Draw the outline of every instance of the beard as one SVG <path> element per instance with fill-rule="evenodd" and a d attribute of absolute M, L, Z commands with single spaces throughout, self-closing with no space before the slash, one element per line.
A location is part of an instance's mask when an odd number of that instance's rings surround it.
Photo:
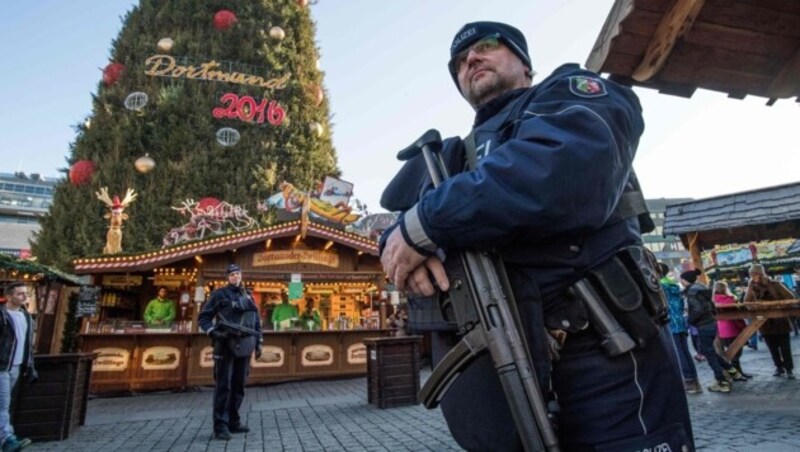
<path fill-rule="evenodd" d="M 493 69 L 485 69 L 485 71 L 478 80 L 471 79 L 468 83 L 464 95 L 467 101 L 476 109 L 502 94 L 517 87 L 517 80 L 510 75 L 498 72 Z"/>

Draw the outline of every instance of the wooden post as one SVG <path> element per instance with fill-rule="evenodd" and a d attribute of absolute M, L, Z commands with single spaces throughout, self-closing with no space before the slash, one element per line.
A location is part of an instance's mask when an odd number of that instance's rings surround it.
<path fill-rule="evenodd" d="M 725 359 L 729 361 L 740 351 L 754 333 L 766 322 L 767 318 L 756 318 L 740 333 L 727 349 L 724 354 Z"/>
<path fill-rule="evenodd" d="M 704 284 L 708 285 L 708 281 L 702 264 L 702 260 L 699 246 L 697 242 L 699 234 L 698 232 L 694 232 L 689 234 L 689 251 L 695 268 L 703 270 L 702 274 L 698 276 L 698 280 Z"/>

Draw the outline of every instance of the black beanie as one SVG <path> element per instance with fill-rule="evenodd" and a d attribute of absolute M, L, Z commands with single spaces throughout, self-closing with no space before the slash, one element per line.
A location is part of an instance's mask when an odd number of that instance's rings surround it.
<path fill-rule="evenodd" d="M 452 42 L 450 50 L 451 60 L 460 52 L 467 48 L 475 42 L 489 35 L 497 34 L 499 40 L 505 44 L 523 63 L 527 68 L 532 69 L 532 64 L 528 52 L 527 42 L 521 31 L 514 27 L 506 24 L 495 22 L 482 21 L 465 24 L 456 34 Z M 448 64 L 451 76 L 460 92 L 460 87 L 458 83 L 457 74 L 452 67 Z"/>
<path fill-rule="evenodd" d="M 680 278 L 692 284 L 696 282 L 698 276 L 701 272 L 699 270 L 695 269 L 696 270 L 692 270 L 681 273 Z"/>

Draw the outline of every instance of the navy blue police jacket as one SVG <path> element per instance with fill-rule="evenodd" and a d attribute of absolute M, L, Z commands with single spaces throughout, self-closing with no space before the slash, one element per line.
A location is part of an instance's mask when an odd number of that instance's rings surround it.
<path fill-rule="evenodd" d="M 262 332 L 259 311 L 250 293 L 243 287 L 238 287 L 229 284 L 214 291 L 198 315 L 198 326 L 208 334 L 214 327 L 213 321 L 219 316 L 232 323 L 239 324 L 247 328 Z M 256 339 L 259 344 L 263 341 L 263 337 L 259 335 Z"/>
<path fill-rule="evenodd" d="M 633 91 L 570 63 L 560 67 L 535 87 L 508 92 L 477 110 L 473 130 L 478 160 L 474 169 L 464 170 L 464 151 L 459 138 L 445 140 L 442 152 L 452 176 L 433 190 L 421 157 L 407 162 L 383 193 L 381 203 L 387 210 L 406 211 L 383 237 L 399 226 L 407 243 L 422 253 L 431 254 L 438 250 L 493 249 L 504 259 L 517 302 L 541 300 L 555 307 L 564 289 L 621 248 L 641 241 L 637 218 L 621 218 L 615 210 L 623 192 L 634 189 L 632 163 L 644 127 L 640 104 Z"/>

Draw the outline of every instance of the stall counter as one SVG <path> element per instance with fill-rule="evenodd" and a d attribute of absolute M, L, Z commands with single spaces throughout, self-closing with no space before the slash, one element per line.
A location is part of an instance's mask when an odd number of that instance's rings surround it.
<path fill-rule="evenodd" d="M 143 333 L 87 333 L 81 335 L 81 351 L 98 354 L 92 366 L 90 393 L 130 392 L 167 389 L 182 390 L 188 387 L 213 384 L 213 365 L 211 341 L 204 333 Z M 366 375 L 367 354 L 364 339 L 391 336 L 392 330 L 357 330 L 306 331 L 293 330 L 276 332 L 264 332 L 263 353 L 260 359 L 251 358 L 251 369 L 247 384 L 270 383 L 310 378 Z"/>

